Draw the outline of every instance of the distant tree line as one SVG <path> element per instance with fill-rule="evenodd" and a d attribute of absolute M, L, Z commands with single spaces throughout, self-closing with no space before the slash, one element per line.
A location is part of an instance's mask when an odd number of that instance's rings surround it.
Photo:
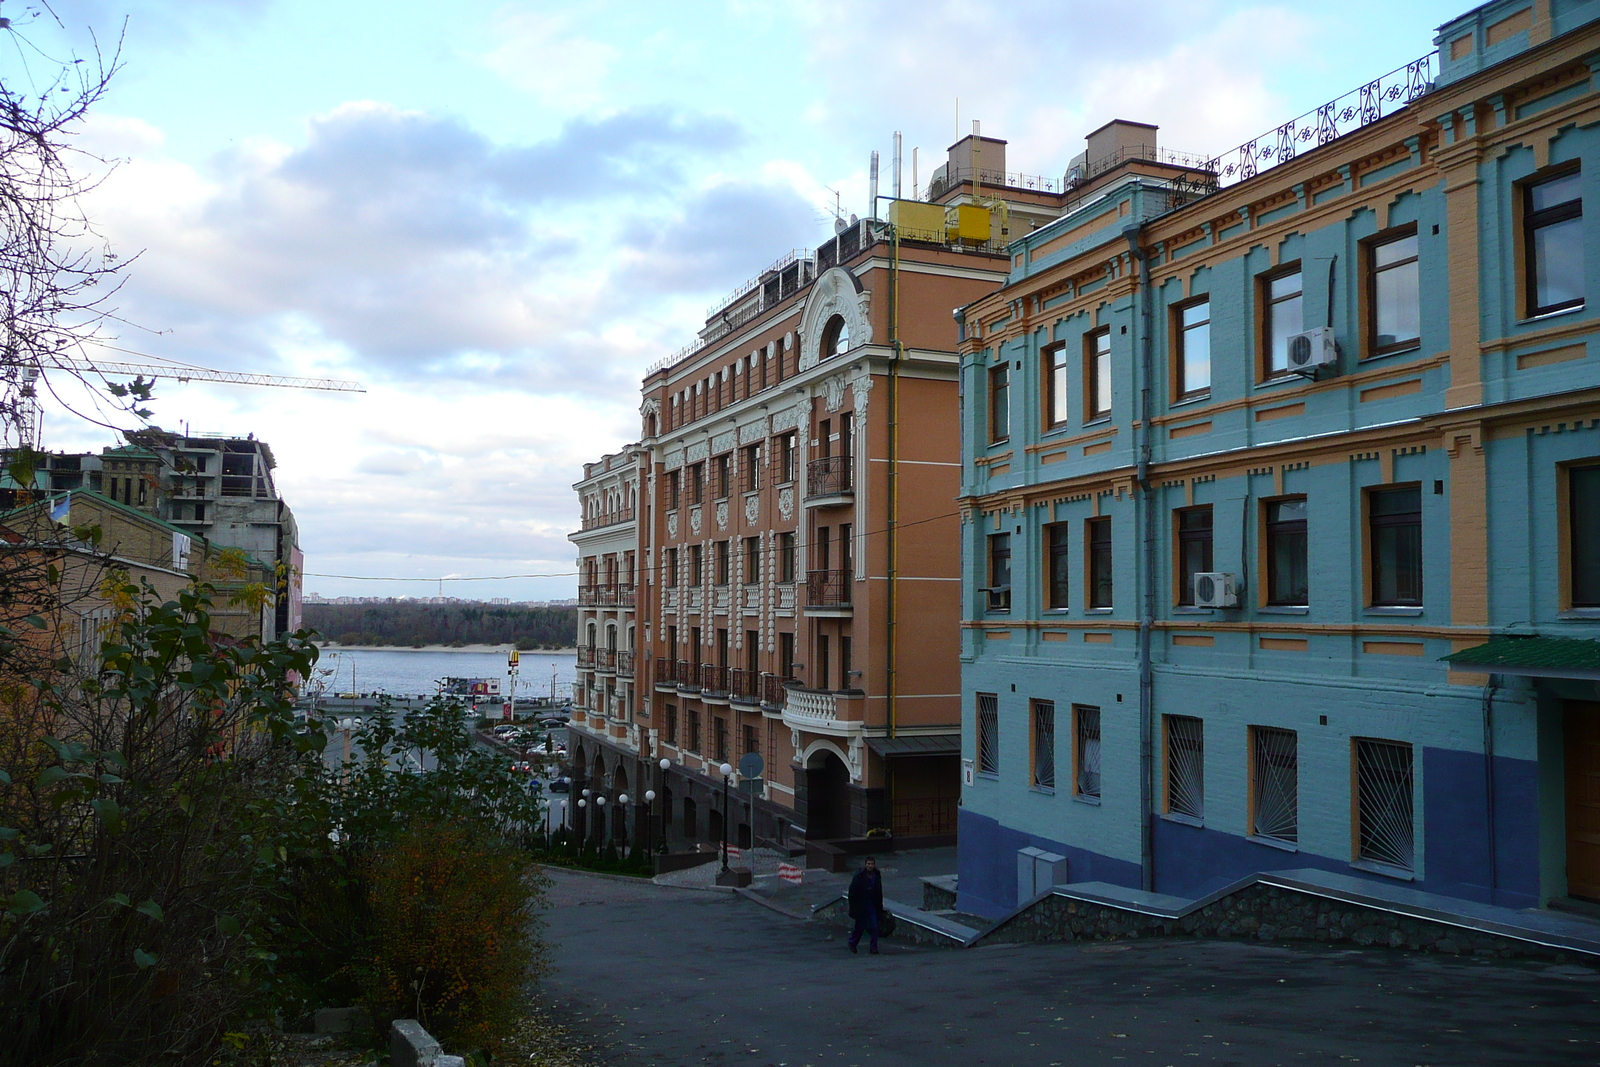
<path fill-rule="evenodd" d="M 382 604 L 305 604 L 303 625 L 342 645 L 417 647 L 427 645 L 512 644 L 522 650 L 570 648 L 576 640 L 576 608 L 568 606 L 550 607 L 522 607 L 481 603 L 445 605 L 401 602 Z"/>

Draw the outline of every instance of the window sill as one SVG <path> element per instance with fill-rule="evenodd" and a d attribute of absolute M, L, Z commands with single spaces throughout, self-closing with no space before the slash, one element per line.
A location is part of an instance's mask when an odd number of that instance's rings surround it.
<path fill-rule="evenodd" d="M 1112 421 L 1112 417 L 1110 413 L 1105 413 L 1085 420 L 1083 427 L 1086 430 L 1092 427 L 1110 423 Z"/>
<path fill-rule="evenodd" d="M 1066 616 L 1070 614 L 1071 608 L 1052 607 L 1044 609 L 1043 614 L 1051 616 Z M 1600 611 L 1597 611 L 1595 615 L 1600 616 Z"/>
<path fill-rule="evenodd" d="M 1029 792 L 1040 795 L 1053 797 L 1056 793 L 1055 787 L 1048 787 L 1035 785 L 1030 787 Z"/>
<path fill-rule="evenodd" d="M 1362 366 L 1390 357 L 1415 354 L 1421 351 L 1422 345 L 1420 339 L 1415 342 L 1386 351 L 1374 353 L 1360 358 L 1357 363 Z"/>
<path fill-rule="evenodd" d="M 1211 401 L 1211 395 L 1209 391 L 1182 396 L 1171 401 L 1169 405 L 1170 409 L 1205 403 Z"/>
<path fill-rule="evenodd" d="M 1299 852 L 1298 845 L 1294 843 L 1259 835 L 1246 835 L 1247 841 L 1264 846 L 1289 852 Z"/>
<path fill-rule="evenodd" d="M 1205 824 L 1203 818 L 1198 818 L 1180 813 L 1170 812 L 1161 813 L 1161 818 L 1168 821 L 1199 828 L 1203 828 Z"/>
<path fill-rule="evenodd" d="M 1257 389 L 1266 388 L 1274 388 L 1290 384 L 1310 384 L 1312 380 L 1303 376 L 1289 372 L 1281 372 L 1259 380 L 1255 384 Z"/>
<path fill-rule="evenodd" d="M 1085 794 L 1075 794 L 1071 797 L 1075 802 L 1091 806 L 1099 807 L 1102 803 L 1102 799 L 1098 796 L 1093 796 Z"/>
<path fill-rule="evenodd" d="M 1215 613 L 1215 609 L 1205 608 L 1199 608 L 1189 605 L 1175 605 L 1172 610 L 1172 614 L 1176 615 L 1197 616 L 1213 616 Z"/>
<path fill-rule="evenodd" d="M 1005 437 L 992 439 L 988 442 L 988 446 L 992 448 L 1009 444 L 1010 440 L 1009 436 Z"/>
<path fill-rule="evenodd" d="M 1545 322 L 1555 318 L 1582 312 L 1586 309 L 1586 303 L 1571 307 L 1543 313 L 1517 320 L 1515 325 L 1522 326 L 1537 324 Z"/>
<path fill-rule="evenodd" d="M 1370 606 L 1364 609 L 1363 614 L 1370 617 L 1419 617 L 1423 615 L 1424 611 L 1423 607 L 1401 606 Z"/>
<path fill-rule="evenodd" d="M 1267 605 L 1256 609 L 1259 614 L 1268 614 L 1302 616 L 1309 614 L 1309 606 Z"/>
<path fill-rule="evenodd" d="M 1600 607 L 1591 608 L 1586 607 L 1582 608 L 1575 608 L 1560 612 L 1557 616 L 1557 620 L 1568 621 L 1595 620 L 1600 619 Z"/>
<path fill-rule="evenodd" d="M 1409 870 L 1370 860 L 1357 860 L 1351 862 L 1349 866 L 1354 869 L 1401 881 L 1415 881 L 1415 872 Z"/>
<path fill-rule="evenodd" d="M 1084 615 L 1092 615 L 1103 616 L 1113 614 L 1115 609 L 1110 607 L 1093 607 L 1085 609 Z"/>
<path fill-rule="evenodd" d="M 998 772 L 982 771 L 978 771 L 974 773 L 976 778 L 986 780 L 998 782 L 999 778 Z"/>

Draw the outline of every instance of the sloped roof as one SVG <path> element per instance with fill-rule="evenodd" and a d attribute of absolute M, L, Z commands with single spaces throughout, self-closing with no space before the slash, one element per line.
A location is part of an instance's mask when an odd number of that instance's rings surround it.
<path fill-rule="evenodd" d="M 1481 645 L 1455 652 L 1441 659 L 1459 668 L 1475 668 L 1486 672 L 1553 678 L 1600 679 L 1600 641 L 1587 639 L 1542 637 L 1496 637 Z"/>

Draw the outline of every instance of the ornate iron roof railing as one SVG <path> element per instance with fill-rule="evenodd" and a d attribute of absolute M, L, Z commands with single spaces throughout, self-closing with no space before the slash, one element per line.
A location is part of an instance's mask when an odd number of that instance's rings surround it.
<path fill-rule="evenodd" d="M 1430 91 L 1437 52 L 1432 52 L 1396 69 L 1231 150 L 1204 162 L 1203 169 L 1214 174 L 1219 187 L 1245 180 L 1266 169 L 1291 160 L 1302 150 L 1318 147 L 1390 115 Z"/>

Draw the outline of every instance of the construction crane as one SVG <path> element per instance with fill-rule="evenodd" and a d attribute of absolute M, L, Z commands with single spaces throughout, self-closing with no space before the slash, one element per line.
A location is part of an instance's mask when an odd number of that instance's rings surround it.
<path fill-rule="evenodd" d="M 253 386 L 361 393 L 367 392 L 361 383 L 343 380 L 282 376 L 245 372 L 224 371 L 175 363 L 137 363 L 58 354 L 43 357 L 38 364 L 7 361 L 0 356 L 4 379 L 14 385 L 23 401 L 18 414 L 18 441 L 25 448 L 38 449 L 43 410 L 38 403 L 36 384 L 42 371 L 61 370 L 76 374 L 93 374 L 117 376 L 138 376 L 150 379 L 168 378 L 182 382 L 207 381 Z"/>

